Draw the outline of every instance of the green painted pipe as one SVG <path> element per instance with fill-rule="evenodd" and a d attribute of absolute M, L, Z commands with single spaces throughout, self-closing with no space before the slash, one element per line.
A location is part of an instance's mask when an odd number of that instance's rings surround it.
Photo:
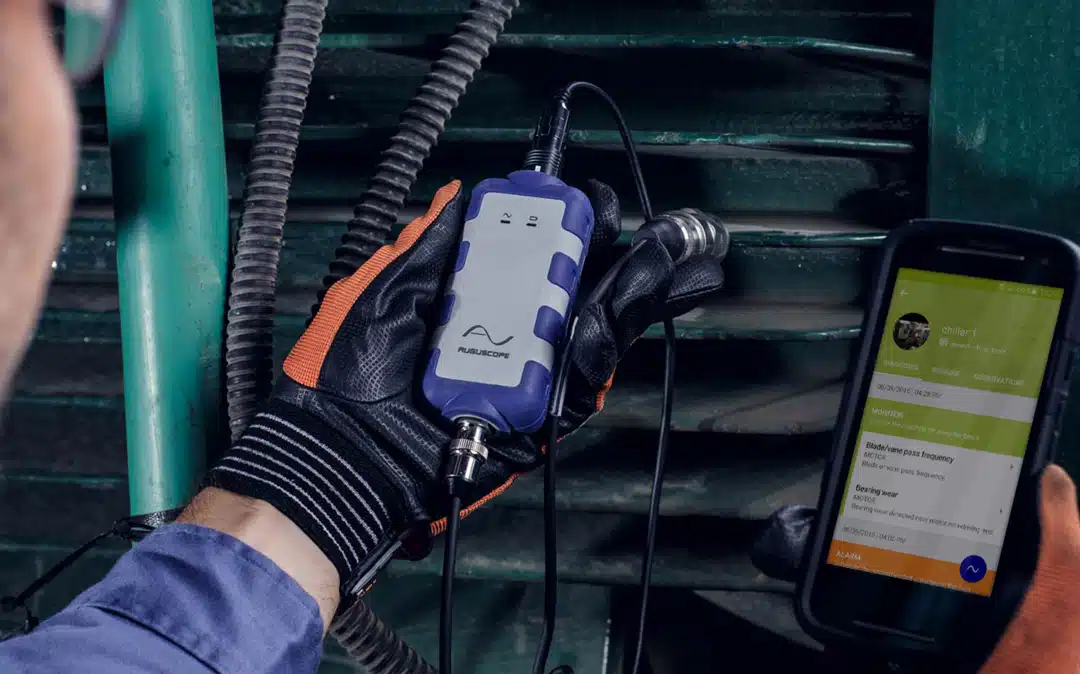
<path fill-rule="evenodd" d="M 171 508 L 184 503 L 192 494 L 204 469 L 208 447 L 222 439 L 220 417 L 222 390 L 220 375 L 228 251 L 228 204 L 222 114 L 212 0 L 155 0 L 132 2 L 117 46 L 106 71 L 105 86 L 116 224 L 130 504 L 135 513 Z"/>
<path fill-rule="evenodd" d="M 100 41 L 101 34 L 98 21 L 88 19 L 86 12 L 74 11 L 66 11 L 65 16 L 64 39 L 63 49 L 65 60 L 69 70 L 81 70 L 81 66 L 93 56 L 94 48 Z"/>

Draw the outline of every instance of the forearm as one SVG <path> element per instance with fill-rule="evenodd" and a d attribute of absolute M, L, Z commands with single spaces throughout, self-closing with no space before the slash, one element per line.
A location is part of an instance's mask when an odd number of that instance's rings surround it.
<path fill-rule="evenodd" d="M 132 674 L 148 672 L 187 674 L 314 674 L 320 660 L 325 621 L 313 596 L 273 561 L 234 535 L 188 522 L 161 527 L 123 556 L 103 580 L 89 589 L 27 636 L 0 643 L 0 672 L 77 672 L 88 674 Z M 268 532 L 266 525 L 281 526 L 258 504 L 247 503 L 241 508 L 232 498 L 204 495 L 199 502 L 218 501 L 193 514 L 232 530 L 274 553 L 282 545 L 302 548 L 302 541 L 293 540 L 285 529 Z M 295 574 L 309 580 L 308 566 L 299 562 Z M 293 564 L 297 556 L 285 555 L 282 564 Z"/>
<path fill-rule="evenodd" d="M 266 502 L 233 494 L 217 488 L 207 488 L 198 494 L 177 521 L 206 527 L 225 533 L 241 541 L 270 559 L 317 602 L 325 631 L 337 609 L 339 598 L 339 576 L 333 564 L 295 524 Z"/>

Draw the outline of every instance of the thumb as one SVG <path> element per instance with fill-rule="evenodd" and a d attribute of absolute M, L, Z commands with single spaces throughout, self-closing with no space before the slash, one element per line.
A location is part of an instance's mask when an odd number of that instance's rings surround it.
<path fill-rule="evenodd" d="M 1041 478 L 1039 505 L 1041 537 L 1039 567 L 1056 566 L 1066 564 L 1080 567 L 1080 510 L 1078 506 L 1076 486 L 1067 473 L 1058 465 L 1049 465 Z"/>
<path fill-rule="evenodd" d="M 980 674 L 1075 674 L 1080 668 L 1080 643 L 1074 637 L 1080 629 L 1080 594 L 1077 590 L 1076 579 L 1080 565 L 1080 514 L 1078 508 L 1076 486 L 1064 470 L 1054 464 L 1045 470 L 1040 483 L 1039 507 L 1041 532 L 1039 555 L 1036 570 L 1026 595 L 1007 629 L 984 666 L 979 670 Z"/>
<path fill-rule="evenodd" d="M 612 247 L 620 235 L 622 226 L 620 203 L 617 195 L 611 187 L 601 181 L 590 179 L 587 185 L 587 194 L 594 209 L 594 228 L 590 243 L 590 255 L 598 249 L 606 249 Z"/>

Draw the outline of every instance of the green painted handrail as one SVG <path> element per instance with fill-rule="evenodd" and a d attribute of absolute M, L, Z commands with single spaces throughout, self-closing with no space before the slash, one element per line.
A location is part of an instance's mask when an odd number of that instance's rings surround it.
<path fill-rule="evenodd" d="M 105 84 L 117 227 L 117 249 L 131 511 L 138 513 L 176 507 L 191 496 L 201 477 L 209 444 L 219 438 L 221 397 L 220 369 L 228 252 L 228 209 L 223 128 L 212 0 L 156 0 L 131 3 L 117 48 L 106 71 Z"/>

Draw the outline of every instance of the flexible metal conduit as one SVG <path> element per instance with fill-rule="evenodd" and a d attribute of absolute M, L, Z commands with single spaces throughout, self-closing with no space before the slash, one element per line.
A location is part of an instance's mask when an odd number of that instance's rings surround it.
<path fill-rule="evenodd" d="M 273 375 L 273 332 L 277 276 L 288 201 L 298 144 L 328 0 L 286 0 L 263 92 L 245 183 L 244 201 L 235 253 L 227 316 L 225 358 L 228 416 L 232 441 L 236 441 L 250 423 L 257 409 L 269 396 Z"/>
<path fill-rule="evenodd" d="M 442 55 L 432 66 L 424 82 L 403 113 L 396 133 L 385 151 L 367 190 L 359 203 L 330 265 L 330 273 L 324 280 L 324 292 L 338 280 L 352 274 L 385 242 L 424 162 L 437 142 L 461 97 L 519 4 L 519 0 L 474 0 L 465 17 L 458 25 Z"/>
<path fill-rule="evenodd" d="M 328 0 L 286 0 L 263 93 L 245 186 L 245 194 L 229 297 L 226 333 L 226 386 L 230 431 L 234 442 L 242 435 L 258 408 L 268 397 L 272 386 L 273 324 L 277 278 L 288 200 L 297 148 Z M 420 656 L 384 625 L 361 601 L 355 601 L 336 621 L 342 643 L 371 673 L 435 674 Z"/>
<path fill-rule="evenodd" d="M 437 670 L 428 663 L 389 628 L 381 622 L 363 601 L 354 601 L 351 606 L 339 612 L 331 626 L 331 632 L 343 647 L 365 671 L 371 674 L 438 674 Z"/>

